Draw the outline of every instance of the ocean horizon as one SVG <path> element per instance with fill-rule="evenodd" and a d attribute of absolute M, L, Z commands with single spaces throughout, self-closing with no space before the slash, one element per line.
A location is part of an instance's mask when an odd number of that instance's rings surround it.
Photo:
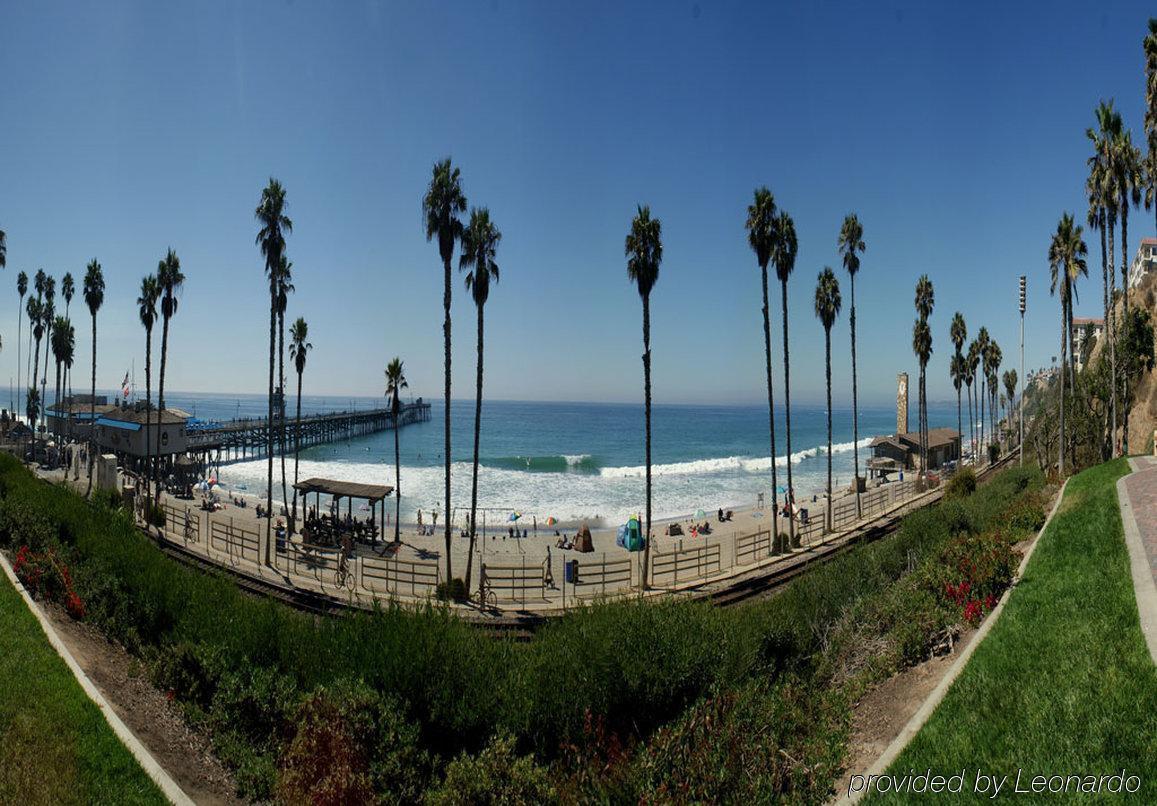
<path fill-rule="evenodd" d="M 587 519 L 612 525 L 645 508 L 644 410 L 642 404 L 483 401 L 478 504 L 497 520 L 513 510 L 541 521 L 552 516 L 565 523 Z M 655 519 L 754 505 L 760 493 L 771 499 L 770 449 L 766 405 L 662 404 L 652 406 L 653 511 Z M 443 401 L 425 398 L 432 405 L 431 421 L 405 426 L 400 433 L 402 520 L 412 523 L 418 512 L 444 509 Z M 394 432 L 385 432 L 302 449 L 298 477 L 320 476 L 358 482 L 394 484 Z M 797 498 L 822 493 L 826 476 L 826 411 L 824 407 L 801 403 L 792 407 L 792 469 Z M 266 416 L 266 395 L 171 392 L 166 394 L 167 407 L 183 409 L 203 421 Z M 452 505 L 459 514 L 469 505 L 473 438 L 474 400 L 462 399 L 451 402 L 452 464 Z M 833 484 L 839 489 L 851 483 L 853 462 L 851 407 L 832 407 Z M 222 465 L 219 481 L 227 490 L 265 496 L 266 463 L 263 457 Z M 871 438 L 895 432 L 895 406 L 860 406 L 860 461 L 863 474 Z M 302 395 L 302 414 L 381 407 L 385 399 L 375 396 Z M 778 485 L 786 485 L 785 411 L 777 405 L 776 420 Z M 929 403 L 930 427 L 956 426 L 956 403 Z M 280 461 L 275 462 L 274 498 L 280 500 Z M 292 485 L 293 453 L 286 456 L 288 484 Z M 287 404 L 291 424 L 297 401 L 291 396 Z M 914 425 L 915 402 L 908 413 Z"/>

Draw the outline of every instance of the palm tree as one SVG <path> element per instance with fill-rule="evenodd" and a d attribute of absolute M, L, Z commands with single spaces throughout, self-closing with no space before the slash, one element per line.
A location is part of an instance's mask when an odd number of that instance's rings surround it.
<path fill-rule="evenodd" d="M 278 383 L 277 387 L 280 404 L 277 412 L 279 424 L 279 445 L 283 501 L 288 502 L 285 459 L 286 449 L 285 405 L 285 383 L 284 360 L 285 356 L 284 339 L 285 334 L 284 317 L 288 302 L 288 294 L 295 290 L 292 280 L 292 265 L 283 254 L 277 277 L 277 298 L 276 305 L 278 326 Z"/>
<path fill-rule="evenodd" d="M 989 349 L 990 337 L 986 327 L 982 326 L 977 333 L 976 343 L 978 348 L 977 361 L 977 377 L 980 382 L 977 392 L 979 436 L 978 449 L 983 457 L 987 457 L 987 440 L 991 436 L 986 436 L 985 413 L 985 407 L 987 395 L 987 385 L 986 370 L 984 364 Z"/>
<path fill-rule="evenodd" d="M 1122 127 L 1121 119 L 1110 98 L 1109 102 L 1101 101 L 1095 111 L 1098 129 L 1086 129 L 1086 134 L 1095 151 L 1087 161 L 1090 168 L 1090 191 L 1095 193 L 1102 213 L 1098 226 L 1103 237 L 1107 236 L 1107 284 L 1105 294 L 1105 331 L 1109 347 L 1111 387 L 1110 398 L 1110 448 L 1112 455 L 1116 456 L 1117 408 L 1117 373 L 1115 348 L 1117 339 L 1115 320 L 1115 251 L 1114 238 L 1118 212 L 1114 145 Z"/>
<path fill-rule="evenodd" d="M 967 373 L 965 377 L 965 382 L 968 388 L 970 423 L 970 438 L 972 445 L 974 464 L 979 460 L 979 441 L 977 437 L 976 414 L 976 400 L 979 396 L 979 386 L 974 397 L 973 384 L 978 378 L 977 372 L 979 367 L 981 350 L 978 339 L 974 339 L 970 344 L 965 359 Z"/>
<path fill-rule="evenodd" d="M 1103 303 L 1103 325 L 1105 338 L 1111 341 L 1109 332 L 1110 316 L 1109 312 L 1110 296 L 1109 267 L 1106 242 L 1106 205 L 1104 197 L 1104 172 L 1095 156 L 1089 160 L 1090 174 L 1086 182 L 1086 191 L 1089 207 L 1087 215 L 1087 223 L 1090 229 L 1099 232 L 1102 261 Z M 1102 459 L 1108 459 L 1111 451 L 1111 435 L 1115 429 L 1115 409 L 1114 412 L 1113 431 L 1110 431 L 1110 417 L 1111 401 L 1106 401 L 1103 411 Z M 1113 365 L 1115 367 L 1115 349 L 1110 345 L 1114 358 Z M 1111 382 L 1110 386 L 1115 387 Z"/>
<path fill-rule="evenodd" d="M 42 406 L 43 397 L 38 388 L 40 345 L 45 333 L 46 324 L 44 314 L 45 307 L 41 300 L 30 297 L 28 303 L 28 311 L 32 326 L 32 335 L 35 341 L 35 354 L 30 387 L 36 399 L 35 408 L 29 403 L 29 410 L 35 412 L 30 415 L 32 434 L 33 461 L 35 461 L 35 441 L 36 425 Z"/>
<path fill-rule="evenodd" d="M 451 294 L 452 278 L 451 265 L 455 244 L 459 242 L 463 233 L 463 224 L 458 216 L 467 210 L 467 201 L 462 191 L 460 172 L 449 157 L 433 165 L 431 181 L 423 198 L 422 209 L 427 241 L 437 238 L 444 274 L 444 294 L 443 298 L 444 318 L 444 394 L 445 530 L 444 534 L 446 555 L 447 581 L 452 581 L 451 540 L 451 434 L 450 417 L 451 395 Z"/>
<path fill-rule="evenodd" d="M 36 387 L 35 375 L 32 375 L 33 365 L 32 342 L 33 337 L 32 328 L 35 324 L 32 313 L 33 307 L 30 303 L 26 309 L 30 322 L 29 353 L 26 359 L 26 373 L 31 379 L 30 386 Z M 34 288 L 36 292 L 37 308 L 37 316 L 39 316 L 39 306 L 43 299 L 43 294 L 47 275 L 42 268 L 37 271 L 34 280 Z"/>
<path fill-rule="evenodd" d="M 6 233 L 2 230 L 0 230 L 0 269 L 6 268 Z"/>
<path fill-rule="evenodd" d="M 22 390 L 21 374 L 22 360 L 21 356 L 22 326 L 23 316 L 20 314 L 24 306 L 23 301 L 28 289 L 28 277 L 25 271 L 20 271 L 17 280 L 17 287 L 19 299 L 18 314 L 17 318 L 18 324 L 18 355 L 17 370 L 18 374 L 17 383 L 17 388 Z"/>
<path fill-rule="evenodd" d="M 755 190 L 753 204 L 749 205 L 746 225 L 749 246 L 755 253 L 761 273 L 762 287 L 762 306 L 766 377 L 768 401 L 772 491 L 772 500 L 777 501 L 777 479 L 773 381 L 771 357 L 770 325 L 767 269 L 778 234 L 776 230 L 776 209 L 773 196 L 765 185 Z M 772 506 L 772 532 L 776 541 L 772 544 L 778 548 L 778 506 Z"/>
<path fill-rule="evenodd" d="M 860 266 L 859 254 L 866 249 L 862 226 L 855 214 L 850 214 L 844 220 L 838 240 L 838 248 L 842 256 L 844 268 L 848 272 L 850 281 L 850 315 L 853 405 L 853 433 L 854 485 L 858 518 L 862 514 L 860 508 L 860 483 L 858 457 L 858 393 L 856 347 L 856 329 L 855 278 Z"/>
<path fill-rule="evenodd" d="M 792 466 L 790 384 L 790 361 L 787 292 L 787 281 L 794 269 L 795 261 L 798 254 L 798 242 L 793 220 L 786 211 L 782 211 L 777 215 L 774 229 L 776 236 L 772 246 L 771 259 L 776 268 L 776 273 L 781 285 L 785 413 L 785 435 L 787 463 L 787 499 L 790 503 L 794 495 Z M 790 546 L 794 548 L 798 547 L 798 540 L 795 533 L 795 523 L 793 515 L 788 520 Z"/>
<path fill-rule="evenodd" d="M 961 392 L 967 376 L 967 370 L 966 361 L 962 353 L 958 350 L 952 357 L 950 361 L 949 370 L 950 377 L 957 394 L 958 402 L 958 431 L 961 435 L 962 445 L 963 443 L 962 414 Z"/>
<path fill-rule="evenodd" d="M 646 489 L 646 512 L 644 552 L 642 575 L 644 589 L 649 587 L 649 557 L 651 545 L 652 489 L 651 398 L 650 305 L 650 295 L 658 278 L 662 257 L 661 224 L 660 219 L 652 218 L 649 206 L 639 205 L 625 241 L 625 251 L 628 279 L 635 283 L 642 301 L 644 350 L 642 358 L 644 371 Z"/>
<path fill-rule="evenodd" d="M 922 462 L 921 473 L 927 473 L 927 434 L 928 430 L 927 415 L 926 386 L 926 372 L 927 356 L 921 365 L 919 393 L 919 408 L 920 438 Z M 915 290 L 915 298 L 914 303 L 920 320 L 926 323 L 934 308 L 934 288 L 926 273 L 918 279 Z M 931 356 L 931 349 L 932 337 L 929 329 L 927 340 L 928 350 L 926 355 Z"/>
<path fill-rule="evenodd" d="M 285 215 L 286 199 L 285 189 L 276 179 L 271 177 L 255 210 L 255 217 L 261 225 L 256 240 L 265 262 L 265 273 L 270 282 L 270 324 L 268 392 L 267 443 L 266 535 L 265 564 L 271 563 L 272 525 L 273 435 L 274 412 L 273 407 L 278 288 L 276 280 L 285 250 L 285 235 L 292 231 L 292 221 Z"/>
<path fill-rule="evenodd" d="M 92 343 L 90 415 L 88 462 L 88 481 L 86 496 L 91 493 L 95 455 L 95 400 L 97 341 L 97 314 L 103 303 L 105 287 L 102 268 L 94 257 L 87 266 L 83 286 L 84 297 L 92 319 Z"/>
<path fill-rule="evenodd" d="M 1069 325 L 1068 314 L 1071 298 L 1072 278 L 1087 271 L 1084 258 L 1087 253 L 1087 248 L 1082 238 L 1082 228 L 1075 224 L 1073 215 L 1064 213 L 1051 240 L 1048 254 L 1051 276 L 1050 295 L 1059 293 L 1061 300 L 1062 326 L 1061 331 L 1061 354 L 1059 428 L 1058 468 L 1060 475 L 1064 477 L 1064 462 L 1065 362 Z"/>
<path fill-rule="evenodd" d="M 300 440 L 301 403 L 303 379 L 303 375 L 306 365 L 308 352 L 312 349 L 312 345 L 308 340 L 308 325 L 304 318 L 300 317 L 291 325 L 289 355 L 294 364 L 298 376 L 296 409 L 296 423 L 294 445 L 294 489 L 290 520 L 290 532 L 294 532 L 297 513 L 296 509 Z"/>
<path fill-rule="evenodd" d="M 963 443 L 961 408 L 961 385 L 967 373 L 962 351 L 964 343 L 967 339 L 967 328 L 963 315 L 958 311 L 954 314 L 950 327 L 950 339 L 954 348 L 953 360 L 950 364 L 950 371 L 958 397 L 958 429 Z"/>
<path fill-rule="evenodd" d="M 41 400 L 42 410 L 46 410 L 47 401 L 46 396 L 46 388 L 47 372 L 51 343 L 52 327 L 55 320 L 55 307 L 56 279 L 51 276 L 46 276 L 44 286 L 44 304 L 41 311 L 43 320 L 45 354 L 43 367 L 44 371 L 40 377 L 41 389 Z"/>
<path fill-rule="evenodd" d="M 998 344 L 994 340 L 990 342 L 985 361 L 990 404 L 990 419 L 993 437 L 999 445 L 1000 438 L 997 426 L 999 417 L 999 410 L 996 404 L 999 393 L 999 370 L 1002 359 L 1002 353 Z"/>
<path fill-rule="evenodd" d="M 71 324 L 66 317 L 57 316 L 53 324 L 51 342 L 51 350 L 55 366 L 54 399 L 59 421 L 67 421 L 66 415 L 62 412 L 61 399 L 61 374 L 65 356 L 68 351 L 68 342 L 73 336 Z"/>
<path fill-rule="evenodd" d="M 140 291 L 137 301 L 139 319 L 146 332 L 146 359 L 145 363 L 146 383 L 146 404 L 145 408 L 146 454 L 145 461 L 146 473 L 145 492 L 147 498 L 151 477 L 147 472 L 152 457 L 151 440 L 151 421 L 150 417 L 151 401 L 151 334 L 157 315 L 157 302 L 161 292 L 158 276 L 150 274 L 142 279 Z"/>
<path fill-rule="evenodd" d="M 400 543 L 400 433 L 399 419 L 401 406 L 400 401 L 400 392 L 409 386 L 405 377 L 403 363 L 400 358 L 396 357 L 391 360 L 386 369 L 386 395 L 390 397 L 390 403 L 394 426 L 395 456 L 395 487 L 394 491 L 395 501 L 395 533 L 394 540 L 395 544 Z M 473 525 L 473 516 L 470 523 Z"/>
<path fill-rule="evenodd" d="M 825 267 L 818 276 L 814 302 L 815 313 L 823 325 L 825 334 L 825 356 L 827 407 L 827 477 L 825 515 L 825 531 L 830 532 L 832 528 L 832 504 L 833 500 L 832 479 L 832 424 L 831 401 L 831 329 L 840 311 L 841 299 L 838 281 L 830 267 Z"/>
<path fill-rule="evenodd" d="M 466 589 L 470 589 L 476 535 L 475 520 L 476 515 L 483 380 L 484 306 L 487 301 L 491 282 L 499 281 L 499 268 L 495 261 L 497 246 L 502 236 L 491 220 L 487 208 L 471 210 L 470 223 L 463 233 L 460 260 L 460 270 L 469 266 L 473 269 L 466 277 L 466 290 L 472 293 L 477 312 L 477 346 L 476 391 L 470 522 L 470 543 L 465 577 Z"/>
<path fill-rule="evenodd" d="M 66 272 L 62 279 L 61 288 L 61 292 L 66 304 L 65 319 L 70 322 L 70 305 L 75 293 L 75 282 L 71 272 Z M 59 401 L 61 397 L 67 395 L 68 385 L 68 366 L 65 366 L 65 370 L 63 378 L 63 383 L 57 397 L 59 406 Z M 71 426 L 71 417 L 64 419 L 67 426 Z"/>
<path fill-rule="evenodd" d="M 1129 258 L 1127 246 L 1129 206 L 1137 206 L 1141 199 L 1141 160 L 1139 150 L 1133 145 L 1131 131 L 1123 127 L 1114 144 L 1114 162 L 1115 184 L 1119 196 L 1121 239 L 1122 304 L 1124 321 L 1129 322 Z M 1128 455 L 1129 421 L 1129 410 L 1127 388 L 1130 369 L 1128 365 L 1129 353 L 1125 352 L 1126 366 L 1122 367 L 1123 381 L 1126 387 L 1123 415 L 1122 442 L 1124 455 Z M 1070 318 L 1072 308 L 1070 299 Z"/>
<path fill-rule="evenodd" d="M 1143 41 L 1146 67 L 1146 82 L 1144 126 L 1147 137 L 1148 150 L 1147 193 L 1151 195 L 1157 191 L 1157 172 L 1152 169 L 1157 166 L 1157 19 L 1150 17 L 1146 36 Z"/>
<path fill-rule="evenodd" d="M 918 360 L 920 368 L 919 387 L 920 451 L 921 475 L 926 473 L 927 461 L 924 431 L 923 409 L 925 389 L 925 378 L 926 368 L 932 352 L 932 333 L 926 318 L 916 318 L 913 329 L 913 350 Z"/>
<path fill-rule="evenodd" d="M 162 325 L 162 334 L 158 383 L 158 419 L 162 416 L 165 408 L 164 393 L 167 362 L 168 340 L 170 321 L 178 310 L 178 294 L 182 289 L 185 278 L 181 270 L 179 258 L 173 249 L 169 248 L 165 257 L 158 263 L 156 278 L 160 295 L 160 302 Z"/>
<path fill-rule="evenodd" d="M 1015 404 L 1018 379 L 1018 375 L 1016 369 L 1009 369 L 1004 372 L 1002 378 L 1006 395 L 1008 416 L 1006 418 L 1006 425 L 1009 429 L 1010 436 L 1013 433 L 1012 428 L 1012 412 Z"/>

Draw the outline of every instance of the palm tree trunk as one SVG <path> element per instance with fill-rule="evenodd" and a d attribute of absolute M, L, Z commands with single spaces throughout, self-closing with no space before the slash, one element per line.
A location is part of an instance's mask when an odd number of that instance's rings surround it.
<path fill-rule="evenodd" d="M 145 420 L 146 442 L 145 466 L 146 470 L 145 487 L 146 500 L 152 500 L 149 496 L 149 478 L 147 474 L 151 457 L 151 416 L 150 412 L 151 398 L 151 329 L 147 329 L 146 334 L 146 416 Z M 146 520 L 146 529 L 149 524 Z"/>
<path fill-rule="evenodd" d="M 1127 250 L 1128 200 L 1123 194 L 1123 202 L 1121 210 L 1121 261 L 1123 318 L 1126 335 L 1129 324 L 1129 262 Z M 1123 455 L 1127 456 L 1129 452 L 1130 371 L 1130 355 L 1127 350 L 1123 355 L 1124 363 L 1122 371 L 1123 429 L 1122 437 Z"/>
<path fill-rule="evenodd" d="M 58 409 L 58 423 L 61 419 L 60 404 L 61 392 L 60 394 L 61 382 L 61 363 L 58 358 L 55 362 L 54 406 Z M 59 430 L 56 433 L 58 437 L 62 434 Z"/>
<path fill-rule="evenodd" d="M 160 429 L 161 416 L 164 410 L 164 383 L 166 371 L 168 334 L 169 330 L 169 317 L 162 312 L 162 336 L 158 385 L 158 424 Z M 158 455 L 155 459 L 152 470 L 154 487 L 159 497 L 159 474 L 160 453 L 158 444 Z"/>
<path fill-rule="evenodd" d="M 1065 307 L 1065 301 L 1062 297 L 1062 318 L 1061 341 L 1061 350 L 1060 354 L 1062 363 L 1060 374 L 1059 424 L 1058 472 L 1061 479 L 1065 477 L 1064 462 L 1065 445 L 1064 428 L 1065 398 L 1065 368 L 1064 364 L 1066 353 L 1067 332 L 1066 334 L 1067 323 L 1064 311 Z M 1068 291 L 1062 286 L 1062 296 Z"/>
<path fill-rule="evenodd" d="M 44 404 L 43 395 L 41 395 L 37 409 L 37 416 L 32 418 L 31 426 L 32 430 L 31 438 L 32 440 L 32 461 L 35 461 L 36 431 L 36 424 L 39 419 L 40 412 L 43 411 Z M 34 368 L 33 366 L 32 388 L 34 391 L 37 384 L 37 378 L 39 375 L 39 355 L 40 339 L 36 340 Z"/>
<path fill-rule="evenodd" d="M 958 431 L 961 435 L 961 444 L 963 444 L 962 414 L 961 390 L 957 386 L 958 410 Z M 958 463 L 962 457 L 958 456 L 957 458 Z"/>
<path fill-rule="evenodd" d="M 278 413 L 279 433 L 279 445 L 283 499 L 283 504 L 287 504 L 289 500 L 286 481 L 286 461 L 287 435 L 285 417 L 285 384 L 284 361 L 285 356 L 284 341 L 284 314 L 279 307 L 278 318 L 278 371 L 280 395 L 280 401 Z"/>
<path fill-rule="evenodd" d="M 1111 411 L 1110 415 L 1111 423 L 1111 455 L 1115 458 L 1118 454 L 1117 449 L 1118 395 L 1116 353 L 1117 332 L 1115 318 L 1115 263 L 1114 259 L 1115 215 L 1110 215 L 1108 219 L 1107 233 L 1108 243 L 1108 257 L 1109 294 L 1108 317 L 1105 324 L 1107 333 L 1112 333 L 1109 340 L 1110 356 L 1111 394 L 1110 399 Z"/>
<path fill-rule="evenodd" d="M 784 348 L 783 360 L 784 364 L 785 424 L 785 433 L 787 468 L 787 499 L 789 503 L 788 511 L 789 545 L 793 548 L 798 547 L 795 526 L 794 512 L 790 504 L 794 493 L 793 487 L 790 404 L 790 362 L 787 293 L 787 279 L 781 279 L 781 290 L 782 324 Z"/>
<path fill-rule="evenodd" d="M 1109 341 L 1109 290 L 1108 261 L 1106 251 L 1105 212 L 1102 206 L 1098 213 L 1101 252 L 1102 257 L 1103 291 L 1103 318 L 1102 327 L 1103 339 Z M 1102 411 L 1103 427 L 1103 442 L 1101 452 L 1101 460 L 1106 460 L 1111 456 L 1112 444 L 1112 436 L 1109 430 L 1109 415 L 1110 407 L 1107 403 Z M 1102 348 L 1101 360 L 1104 360 L 1104 349 Z"/>
<path fill-rule="evenodd" d="M 297 489 L 299 465 L 301 406 L 301 400 L 303 372 L 299 370 L 296 406 L 296 420 L 294 442 L 294 485 L 293 501 L 290 519 L 290 534 L 294 532 L 296 527 L 297 513 L 296 509 L 298 493 Z"/>
<path fill-rule="evenodd" d="M 276 281 L 271 279 L 270 287 L 271 303 L 269 353 L 267 438 L 267 477 L 265 561 L 266 565 L 272 565 L 272 497 L 274 436 L 273 432 L 274 412 L 273 407 L 277 309 L 277 294 Z M 271 276 L 276 276 L 274 273 L 279 262 L 270 260 Z"/>
<path fill-rule="evenodd" d="M 33 337 L 34 329 L 34 322 L 30 319 L 30 326 L 28 346 L 25 356 L 25 377 L 30 382 L 26 384 L 25 395 L 25 410 L 27 410 L 27 387 L 35 387 L 35 382 L 32 375 Z"/>
<path fill-rule="evenodd" d="M 987 395 L 987 386 L 986 382 L 982 377 L 978 391 L 979 409 L 979 444 L 978 449 L 985 462 L 987 462 L 987 446 L 985 436 L 985 399 Z"/>
<path fill-rule="evenodd" d="M 972 391 L 972 385 L 967 383 L 967 400 L 970 426 L 969 435 L 969 441 L 972 452 L 973 465 L 976 461 L 975 439 L 973 414 Z"/>
<path fill-rule="evenodd" d="M 399 415 L 400 407 L 398 401 L 398 390 L 395 390 L 392 407 L 394 414 L 395 467 L 395 536 L 394 540 L 395 544 L 400 543 L 400 454 Z"/>
<path fill-rule="evenodd" d="M 451 283 L 452 279 L 450 255 L 444 256 L 444 322 L 443 326 L 444 334 L 444 463 L 445 469 L 444 482 L 445 502 L 444 535 L 446 562 L 447 583 L 452 582 L 451 531 L 451 417 L 450 409 L 451 403 Z"/>
<path fill-rule="evenodd" d="M 651 368 L 649 340 L 650 329 L 649 294 L 642 297 L 643 317 L 643 332 L 644 352 L 643 356 L 645 407 L 645 451 L 646 473 L 646 513 L 643 570 L 644 588 L 649 588 L 649 558 L 651 545 L 652 483 L 651 404 Z"/>
<path fill-rule="evenodd" d="M 862 517 L 859 483 L 858 440 L 858 391 L 856 345 L 856 315 L 854 273 L 850 273 L 850 295 L 851 299 L 850 314 L 852 374 L 853 390 L 853 446 L 854 472 L 853 487 L 856 501 L 857 519 Z"/>
<path fill-rule="evenodd" d="M 778 495 L 777 488 L 776 446 L 774 412 L 773 379 L 771 356 L 769 303 L 767 269 L 765 264 L 761 268 L 763 303 L 762 309 L 768 402 L 772 489 L 772 549 L 778 549 L 778 508 L 775 504 Z"/>
<path fill-rule="evenodd" d="M 95 461 L 95 392 L 97 345 L 97 321 L 95 312 L 92 312 L 92 351 L 89 438 L 88 463 L 88 479 L 86 497 L 91 494 Z"/>
<path fill-rule="evenodd" d="M 480 303 L 477 307 L 477 350 L 475 414 L 470 517 L 470 538 L 465 580 L 467 591 L 471 588 L 472 564 L 476 542 L 476 530 L 475 521 L 477 506 L 477 499 L 481 417 L 483 384 L 484 330 L 484 309 Z"/>
<path fill-rule="evenodd" d="M 21 379 L 22 357 L 21 359 L 22 323 L 23 316 L 21 312 L 23 305 L 23 298 L 22 294 L 19 298 L 18 314 L 17 318 L 18 322 L 18 337 L 17 344 L 18 350 L 17 373 L 17 384 L 18 394 L 24 394 Z M 19 418 L 19 412 L 14 412 L 15 419 Z"/>
<path fill-rule="evenodd" d="M 832 478 L 832 423 L 831 400 L 831 349 L 830 328 L 825 328 L 825 359 L 826 381 L 827 407 L 827 499 L 825 505 L 825 532 L 831 533 L 832 529 L 832 511 L 833 501 Z"/>

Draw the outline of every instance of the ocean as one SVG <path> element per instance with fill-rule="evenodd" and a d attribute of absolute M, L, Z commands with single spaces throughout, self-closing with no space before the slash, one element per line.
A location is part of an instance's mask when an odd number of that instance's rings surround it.
<path fill-rule="evenodd" d="M 614 524 L 645 508 L 644 414 L 640 404 L 484 401 L 479 474 L 479 504 L 499 520 L 513 510 L 543 521 L 550 515 L 565 523 L 581 520 Z M 653 408 L 653 509 L 655 518 L 754 505 L 760 491 L 770 498 L 770 464 L 766 406 L 656 404 Z M 443 510 L 443 402 L 433 399 L 431 421 L 404 427 L 400 432 L 402 520 L 414 522 L 418 511 Z M 299 477 L 319 476 L 359 482 L 394 484 L 394 445 L 392 431 L 302 450 Z M 792 466 L 797 499 L 821 492 L 825 482 L 826 415 L 823 406 L 795 405 L 792 410 Z M 266 415 L 266 398 L 260 395 L 217 395 L 173 392 L 166 403 L 208 421 Z M 458 399 L 452 403 L 452 505 L 469 507 L 474 402 Z M 851 484 L 853 459 L 851 407 L 833 409 L 833 482 L 837 488 Z M 219 480 L 224 487 L 264 496 L 266 471 L 264 458 L 224 465 Z M 870 438 L 895 431 L 895 407 L 863 407 L 860 413 L 861 468 L 866 460 Z M 384 398 L 302 396 L 302 413 L 371 408 L 384 404 Z M 930 426 L 956 426 L 955 402 L 930 404 Z M 779 484 L 786 485 L 783 409 L 777 410 Z M 279 464 L 275 463 L 274 498 L 280 498 Z M 287 456 L 287 475 L 292 485 L 293 455 Z M 914 425 L 915 403 L 909 413 Z"/>

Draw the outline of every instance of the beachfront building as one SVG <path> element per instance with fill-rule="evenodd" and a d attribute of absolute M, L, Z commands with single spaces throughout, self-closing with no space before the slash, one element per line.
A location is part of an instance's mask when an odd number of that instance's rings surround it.
<path fill-rule="evenodd" d="M 1137 287 L 1143 278 L 1157 267 L 1157 238 L 1143 238 L 1131 263 L 1128 276 L 1128 285 L 1130 289 Z"/>
<path fill-rule="evenodd" d="M 868 461 L 869 478 L 884 477 L 891 473 L 916 470 L 919 466 L 920 446 L 920 433 L 908 432 L 874 438 L 870 445 L 871 455 Z M 961 454 L 961 434 L 952 428 L 935 428 L 928 431 L 928 468 L 932 470 L 939 469 L 951 462 L 959 461 Z"/>
<path fill-rule="evenodd" d="M 46 411 L 48 429 L 51 433 L 77 441 L 88 441 L 93 421 L 117 409 L 115 405 L 109 404 L 105 395 L 94 396 L 83 394 L 63 398 L 60 403 L 48 407 Z"/>
<path fill-rule="evenodd" d="M 1072 321 L 1072 329 L 1071 336 L 1074 354 L 1075 366 L 1078 371 L 1083 369 L 1085 355 L 1088 351 L 1085 344 L 1090 338 L 1094 344 L 1100 341 L 1104 331 L 1104 318 L 1074 317 Z"/>
<path fill-rule="evenodd" d="M 98 418 L 95 423 L 95 441 L 102 452 L 115 454 L 123 465 L 134 465 L 146 456 L 146 434 L 148 434 L 148 450 L 153 455 L 168 459 L 185 453 L 189 446 L 186 424 L 191 415 L 176 409 L 166 409 L 160 412 L 154 409 L 146 411 L 143 404 L 127 408 L 114 408 Z M 146 418 L 150 429 L 146 432 Z"/>

